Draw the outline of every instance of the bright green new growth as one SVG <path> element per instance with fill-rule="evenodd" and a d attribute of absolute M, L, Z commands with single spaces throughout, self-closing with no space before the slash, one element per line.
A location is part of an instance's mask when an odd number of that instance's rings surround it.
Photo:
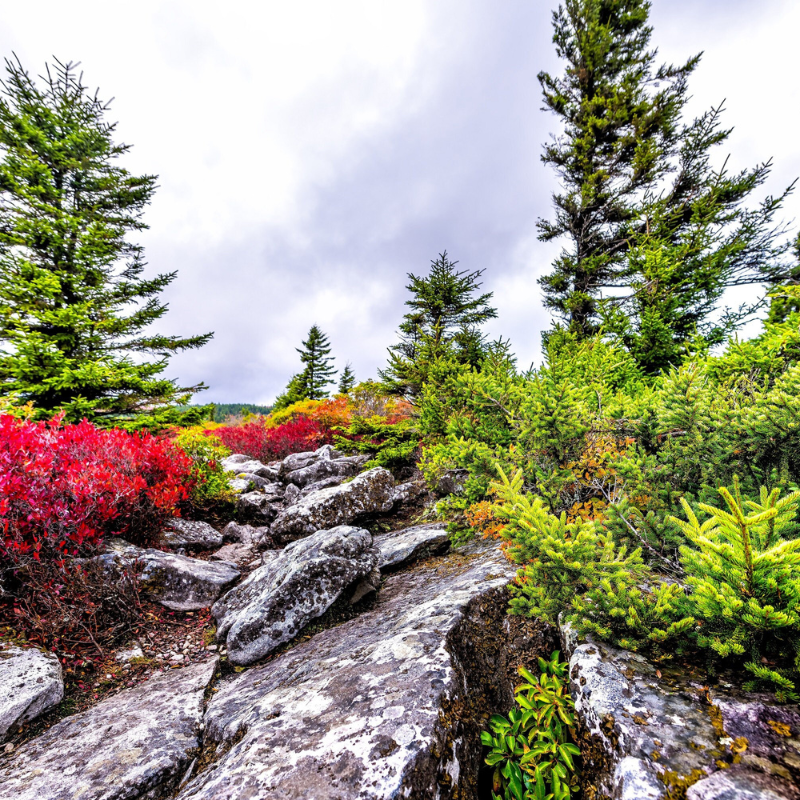
<path fill-rule="evenodd" d="M 179 388 L 161 376 L 172 353 L 206 344 L 212 334 L 187 338 L 152 334 L 149 327 L 166 313 L 167 307 L 157 297 L 175 278 L 174 272 L 143 279 L 143 248 L 129 241 L 129 235 L 147 227 L 141 218 L 156 188 L 156 176 L 134 176 L 118 164 L 130 146 L 114 142 L 115 125 L 104 120 L 109 106 L 87 90 L 72 64 L 50 66 L 39 84 L 16 62 L 6 61 L 7 77 L 0 94 L 0 392 L 16 396 L 22 404 L 31 401 L 42 418 L 62 409 L 70 420 L 87 418 L 114 423 L 138 414 L 149 414 L 204 387 Z"/>
<path fill-rule="evenodd" d="M 779 699 L 798 699 L 797 684 L 800 667 L 800 539 L 786 540 L 781 535 L 796 520 L 800 491 L 781 497 L 779 488 L 768 492 L 762 487 L 759 503 L 742 499 L 738 478 L 734 478 L 733 492 L 724 487 L 719 489 L 728 511 L 705 504 L 698 505 L 710 517 L 701 524 L 688 502 L 681 500 L 688 522 L 672 517 L 692 545 L 681 547 L 681 559 L 687 575 L 686 584 L 690 587 L 689 604 L 695 617 L 702 623 L 695 640 L 700 647 L 710 648 L 721 657 L 746 655 L 750 660 L 744 665 L 756 678 L 745 687 L 752 689 L 759 683 L 772 684 Z"/>
<path fill-rule="evenodd" d="M 487 765 L 494 767 L 493 800 L 568 800 L 572 792 L 579 790 L 574 757 L 580 754 L 579 748 L 570 741 L 574 736 L 574 706 L 565 679 L 568 664 L 559 661 L 559 654 L 556 650 L 549 661 L 539 657 L 541 675 L 537 678 L 522 666 L 518 672 L 526 681 L 514 689 L 517 708 L 510 710 L 508 718 L 494 714 L 490 720 L 491 732 L 482 732 L 481 737 L 482 744 L 491 749 L 486 758 Z"/>
<path fill-rule="evenodd" d="M 218 438 L 205 435 L 204 431 L 189 428 L 180 431 L 173 441 L 192 459 L 192 477 L 195 481 L 191 498 L 194 505 L 199 508 L 206 508 L 214 504 L 230 502 L 235 498 L 229 480 L 230 474 L 223 469 L 222 460 L 231 454 Z"/>

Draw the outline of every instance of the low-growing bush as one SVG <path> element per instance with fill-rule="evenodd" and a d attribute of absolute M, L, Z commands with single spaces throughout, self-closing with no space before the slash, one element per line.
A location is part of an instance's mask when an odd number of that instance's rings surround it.
<path fill-rule="evenodd" d="M 229 474 L 223 468 L 221 461 L 230 454 L 230 450 L 218 439 L 207 435 L 203 429 L 192 428 L 179 431 L 173 441 L 191 460 L 192 465 L 191 470 L 192 485 L 190 501 L 196 508 L 206 508 L 212 505 L 231 502 L 233 498 L 233 492 L 229 482 Z"/>
<path fill-rule="evenodd" d="M 302 416 L 276 427 L 269 428 L 261 421 L 248 422 L 240 426 L 225 426 L 206 431 L 206 435 L 218 438 L 231 452 L 245 454 L 264 463 L 284 458 L 291 453 L 313 450 L 332 441 L 332 434 L 316 421 Z"/>

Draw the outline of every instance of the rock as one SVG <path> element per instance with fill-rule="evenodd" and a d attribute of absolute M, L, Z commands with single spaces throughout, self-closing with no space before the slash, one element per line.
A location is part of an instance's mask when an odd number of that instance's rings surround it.
<path fill-rule="evenodd" d="M 782 778 L 800 781 L 800 710 L 795 706 L 777 706 L 756 695 L 735 699 L 719 688 L 712 691 L 710 705 L 703 685 L 677 666 L 659 666 L 660 674 L 645 657 L 597 642 L 578 643 L 568 625 L 562 629 L 562 644 L 570 664 L 570 686 L 581 732 L 583 764 L 582 784 L 585 792 L 627 800 L 651 798 L 661 800 L 672 796 L 669 791 L 694 784 L 695 794 L 687 793 L 687 798 L 718 800 L 749 797 L 753 786 L 770 785 L 770 791 L 778 791 Z M 737 768 L 725 770 L 726 778 L 715 777 L 720 765 L 738 764 Z M 768 721 L 785 725 L 783 737 Z M 744 756 L 738 743 L 747 740 Z M 792 794 L 779 794 L 775 797 L 794 798 Z"/>
<path fill-rule="evenodd" d="M 777 776 L 754 772 L 735 764 L 732 768 L 721 770 L 689 787 L 686 793 L 686 800 L 800 800 L 800 789 L 795 785 Z"/>
<path fill-rule="evenodd" d="M 419 480 L 411 480 L 396 486 L 393 493 L 392 499 L 394 507 L 412 506 L 420 504 L 427 493 L 427 490 L 423 482 Z"/>
<path fill-rule="evenodd" d="M 64 694 L 64 686 L 61 666 L 56 656 L 34 648 L 23 648 L 12 645 L 0 649 L 0 741 L 4 740 L 8 732 L 23 724 L 32 720 L 61 702 Z"/>
<path fill-rule="evenodd" d="M 399 567 L 413 560 L 424 557 L 441 554 L 449 549 L 450 543 L 449 537 L 445 528 L 439 524 L 430 524 L 417 526 L 393 532 L 375 537 L 375 545 L 380 552 L 379 566 L 381 570 L 387 570 Z"/>
<path fill-rule="evenodd" d="M 351 605 L 354 605 L 366 597 L 379 591 L 381 586 L 382 578 L 380 569 L 376 566 L 357 584 L 349 601 Z"/>
<path fill-rule="evenodd" d="M 252 491 L 243 493 L 237 498 L 236 507 L 237 515 L 244 520 L 264 523 L 272 519 L 278 512 L 273 506 L 278 501 L 283 500 L 283 492 L 275 486 L 275 490 L 266 493 L 262 491 Z"/>
<path fill-rule="evenodd" d="M 298 499 L 301 499 L 318 490 L 340 485 L 345 481 L 345 477 L 335 476 L 331 476 L 309 484 L 299 491 Z"/>
<path fill-rule="evenodd" d="M 295 637 L 308 622 L 324 613 L 338 598 L 344 590 L 371 572 L 377 566 L 377 553 L 372 546 L 372 536 L 365 530 L 341 525 L 330 530 L 324 530 L 289 545 L 268 563 L 254 571 L 245 581 L 222 597 L 211 609 L 217 623 L 217 638 L 226 642 L 230 662 L 240 665 L 250 664 L 266 655 L 281 644 Z"/>
<path fill-rule="evenodd" d="M 326 478 L 335 477 L 345 478 L 357 475 L 365 463 L 369 460 L 369 456 L 355 456 L 334 459 L 328 458 L 320 458 L 302 468 L 285 473 L 284 480 L 303 487 L 309 484 L 321 481 Z"/>
<path fill-rule="evenodd" d="M 235 479 L 237 482 L 242 481 L 247 481 L 247 490 L 264 490 L 271 486 L 272 481 L 258 475 L 250 473 L 242 472 L 240 473 L 236 473 Z"/>
<path fill-rule="evenodd" d="M 168 530 L 163 533 L 162 537 L 165 544 L 172 549 L 184 548 L 190 550 L 210 550 L 221 546 L 223 542 L 223 536 L 206 522 L 185 520 L 180 518 L 174 518 L 167 523 Z"/>
<path fill-rule="evenodd" d="M 300 488 L 294 484 L 291 483 L 287 485 L 284 495 L 284 501 L 287 507 L 293 504 L 297 500 L 301 493 Z"/>
<path fill-rule="evenodd" d="M 145 654 L 138 642 L 128 646 L 128 649 L 118 651 L 115 657 L 115 661 L 125 664 L 137 659 L 145 659 Z"/>
<path fill-rule="evenodd" d="M 225 542 L 236 542 L 251 545 L 258 547 L 273 547 L 269 532 L 269 526 L 253 526 L 232 521 L 228 523 L 222 532 L 222 537 Z"/>
<path fill-rule="evenodd" d="M 264 464 L 257 460 L 241 454 L 234 454 L 221 461 L 223 468 L 226 472 L 231 472 L 237 475 L 242 473 L 256 475 L 271 481 L 277 480 L 278 472 L 276 468 Z"/>
<path fill-rule="evenodd" d="M 279 476 L 281 479 L 290 472 L 306 467 L 320 458 L 321 454 L 317 451 L 308 451 L 304 452 L 291 454 L 282 461 L 278 469 Z M 329 458 L 329 451 L 325 451 L 327 452 Z"/>
<path fill-rule="evenodd" d="M 441 475 L 437 483 L 436 490 L 439 495 L 462 494 L 464 486 L 468 474 L 467 470 L 461 469 L 452 469 L 445 472 Z"/>
<path fill-rule="evenodd" d="M 251 485 L 250 481 L 246 479 L 241 479 L 235 478 L 229 480 L 229 485 L 235 494 L 240 494 L 245 492 L 249 490 Z"/>
<path fill-rule="evenodd" d="M 138 576 L 146 593 L 162 605 L 173 610 L 189 611 L 209 607 L 227 588 L 240 577 L 239 571 L 232 566 L 223 562 L 211 562 L 152 549 L 141 549 L 118 539 L 106 548 L 111 551 L 97 558 L 111 567 L 118 565 L 136 568 Z"/>
<path fill-rule="evenodd" d="M 319 490 L 300 500 L 279 514 L 271 526 L 271 534 L 277 542 L 285 542 L 309 535 L 319 530 L 329 529 L 338 525 L 349 524 L 364 515 L 385 512 L 391 509 L 391 496 L 394 483 L 392 476 L 386 469 L 378 467 L 359 475 L 351 481 L 341 485 Z"/>
<path fill-rule="evenodd" d="M 515 572 L 497 549 L 443 559 L 440 568 L 428 567 L 388 577 L 372 609 L 302 643 L 265 664 L 233 677 L 211 698 L 206 717 L 207 747 L 217 746 L 218 758 L 179 792 L 178 800 L 218 800 L 235 797 L 262 800 L 309 798 L 324 800 L 477 797 L 476 775 L 484 757 L 478 736 L 491 710 L 507 709 L 511 701 L 512 684 L 507 675 L 515 665 L 506 664 L 507 593 L 502 589 Z"/>
<path fill-rule="evenodd" d="M 16 750 L 0 767 L 0 793 L 5 797 L 20 800 L 132 800 L 167 797 L 176 789 L 199 750 L 205 691 L 214 674 L 216 659 L 200 664 L 159 674 L 135 688 L 122 691 L 86 711 L 64 719 Z"/>
<path fill-rule="evenodd" d="M 229 563 L 240 569 L 249 567 L 255 565 L 260 565 L 260 556 L 253 544 L 238 542 L 233 542 L 223 546 L 209 557 L 209 561 L 220 561 Z"/>

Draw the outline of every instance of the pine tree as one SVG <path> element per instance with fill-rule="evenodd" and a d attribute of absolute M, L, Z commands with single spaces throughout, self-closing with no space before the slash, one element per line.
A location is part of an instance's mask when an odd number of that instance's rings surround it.
<path fill-rule="evenodd" d="M 333 358 L 329 357 L 331 350 L 327 336 L 315 323 L 309 330 L 308 338 L 301 343 L 301 348 L 296 348 L 304 367 L 301 372 L 293 376 L 286 389 L 276 400 L 274 410 L 281 410 L 296 402 L 309 399 L 320 400 L 328 397 L 327 386 L 332 383 L 335 371 L 332 365 Z"/>
<path fill-rule="evenodd" d="M 134 176 L 117 163 L 131 148 L 114 141 L 115 125 L 105 120 L 109 106 L 87 90 L 75 65 L 56 62 L 37 84 L 18 62 L 6 61 L 7 76 L 0 94 L 0 391 L 34 404 L 42 417 L 62 408 L 72 420 L 85 416 L 100 420 L 123 420 L 143 411 L 153 412 L 204 387 L 179 388 L 161 376 L 172 353 L 204 345 L 213 334 L 184 338 L 149 333 L 151 327 L 168 309 L 157 297 L 175 279 L 175 272 L 144 278 L 143 248 L 129 240 L 129 235 L 147 228 L 141 217 L 156 188 L 155 175 Z"/>
<path fill-rule="evenodd" d="M 350 362 L 347 362 L 339 380 L 338 392 L 341 394 L 348 394 L 355 385 L 355 377 Z"/>
<path fill-rule="evenodd" d="M 449 358 L 460 364 L 478 365 L 486 351 L 485 339 L 479 328 L 483 323 L 497 316 L 496 310 L 488 305 L 493 293 L 474 294 L 480 289 L 483 270 L 469 272 L 456 270 L 457 262 L 451 262 L 445 250 L 437 259 L 431 261 L 431 268 L 427 278 L 408 273 L 410 282 L 406 287 L 413 297 L 405 302 L 411 310 L 404 317 L 399 329 L 400 342 L 389 347 L 389 362 L 386 369 L 379 374 L 388 391 L 414 399 L 419 395 L 430 367 L 439 359 Z"/>
<path fill-rule="evenodd" d="M 542 161 L 555 167 L 564 189 L 552 197 L 557 211 L 552 221 L 539 220 L 540 240 L 549 241 L 568 235 L 571 243 L 556 260 L 553 271 L 540 279 L 547 307 L 569 322 L 570 329 L 585 337 L 595 332 L 598 320 L 597 298 L 601 288 L 614 280 L 621 268 L 629 228 L 644 193 L 668 172 L 679 136 L 679 116 L 686 99 L 687 79 L 699 61 L 697 56 L 679 67 L 663 66 L 654 70 L 655 52 L 648 49 L 652 29 L 647 25 L 650 3 L 646 0 L 568 0 L 553 13 L 554 41 L 558 55 L 568 63 L 564 77 L 555 77 L 545 72 L 539 74 L 545 105 L 563 121 L 564 133 L 545 146 Z"/>

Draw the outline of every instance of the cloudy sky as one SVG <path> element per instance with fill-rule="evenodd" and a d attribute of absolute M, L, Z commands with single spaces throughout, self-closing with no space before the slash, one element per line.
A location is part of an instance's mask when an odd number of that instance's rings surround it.
<path fill-rule="evenodd" d="M 180 271 L 166 298 L 171 308 L 160 329 L 186 335 L 214 330 L 215 340 L 201 351 L 175 357 L 169 371 L 185 385 L 203 381 L 210 387 L 200 398 L 220 402 L 270 402 L 300 366 L 294 348 L 315 321 L 329 334 L 339 369 L 350 360 L 359 379 L 375 375 L 404 311 L 406 272 L 423 273 L 436 254 L 444 249 L 466 269 L 482 269 L 500 313 L 490 332 L 510 337 L 523 366 L 539 358 L 540 332 L 549 325 L 535 279 L 546 270 L 555 250 L 536 241 L 535 220 L 548 214 L 554 178 L 540 162 L 541 143 L 555 130 L 555 119 L 541 111 L 537 71 L 559 69 L 551 43 L 550 12 L 556 0 L 330 0 L 125 3 L 41 0 L 5 5 L 0 23 L 0 51 L 16 52 L 28 69 L 38 72 L 50 56 L 82 62 L 86 82 L 111 98 L 120 139 L 134 145 L 126 165 L 131 170 L 158 174 L 160 188 L 146 217 L 151 229 L 143 236 L 151 271 Z M 663 60 L 677 62 L 702 49 L 704 58 L 692 81 L 692 114 L 725 100 L 728 124 L 736 127 L 730 143 L 730 167 L 744 167 L 773 157 L 774 171 L 767 192 L 778 193 L 800 173 L 796 45 L 800 8 L 796 0 L 746 0 L 653 0 L 654 39 Z M 785 219 L 800 219 L 800 194 L 786 204 Z"/>

